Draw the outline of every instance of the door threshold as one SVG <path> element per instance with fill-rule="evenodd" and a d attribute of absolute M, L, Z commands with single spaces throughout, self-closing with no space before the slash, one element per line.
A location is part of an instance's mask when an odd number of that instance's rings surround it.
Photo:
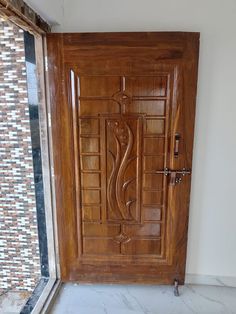
<path fill-rule="evenodd" d="M 53 302 L 54 298 L 59 290 L 61 283 L 61 281 L 57 279 L 53 278 L 41 278 L 39 282 L 34 290 L 32 294 L 21 311 L 20 314 L 31 314 L 29 313 L 36 314 L 47 313 Z"/>

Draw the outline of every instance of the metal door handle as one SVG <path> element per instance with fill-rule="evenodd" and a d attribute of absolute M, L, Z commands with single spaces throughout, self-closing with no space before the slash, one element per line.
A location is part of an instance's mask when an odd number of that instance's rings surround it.
<path fill-rule="evenodd" d="M 180 138 L 181 138 L 179 133 L 176 133 L 175 136 L 174 151 L 174 157 L 177 158 L 178 158 L 179 154 L 179 150 Z"/>

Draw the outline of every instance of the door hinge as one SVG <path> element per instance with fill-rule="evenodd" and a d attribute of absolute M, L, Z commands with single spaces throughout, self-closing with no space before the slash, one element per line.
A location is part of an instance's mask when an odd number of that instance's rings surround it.
<path fill-rule="evenodd" d="M 48 127 L 51 128 L 51 115 L 52 114 L 48 113 Z"/>
<path fill-rule="evenodd" d="M 48 69 L 48 58 L 49 57 L 45 56 L 45 70 L 47 73 Z"/>
<path fill-rule="evenodd" d="M 53 179 L 54 177 L 54 168 L 55 167 L 51 166 L 51 175 Z"/>

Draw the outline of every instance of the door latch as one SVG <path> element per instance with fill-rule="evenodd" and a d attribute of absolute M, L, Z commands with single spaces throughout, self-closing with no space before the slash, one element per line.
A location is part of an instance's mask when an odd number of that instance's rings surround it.
<path fill-rule="evenodd" d="M 170 185 L 175 185 L 181 183 L 183 177 L 187 175 L 191 175 L 191 169 L 182 168 L 181 170 L 172 170 L 168 168 L 163 169 L 165 170 L 158 170 L 157 169 L 156 174 L 164 174 L 166 176 L 170 176 Z"/>
<path fill-rule="evenodd" d="M 176 133 L 175 136 L 174 152 L 174 157 L 177 158 L 179 157 L 179 153 L 180 139 L 181 138 L 179 133 Z"/>

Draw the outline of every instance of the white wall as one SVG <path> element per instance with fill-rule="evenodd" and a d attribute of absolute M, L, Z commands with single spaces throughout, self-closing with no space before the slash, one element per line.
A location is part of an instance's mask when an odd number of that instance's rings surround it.
<path fill-rule="evenodd" d="M 198 90 L 192 187 L 187 266 L 187 273 L 206 275 L 227 276 L 236 277 L 236 204 L 235 200 L 236 188 L 236 99 L 235 95 L 236 87 L 236 0 L 162 0 L 98 0 L 65 0 L 59 25 L 54 27 L 54 31 L 65 32 L 134 31 L 160 31 L 164 30 L 183 31 L 201 31 L 201 41 Z M 59 1 L 48 1 L 51 5 Z"/>

